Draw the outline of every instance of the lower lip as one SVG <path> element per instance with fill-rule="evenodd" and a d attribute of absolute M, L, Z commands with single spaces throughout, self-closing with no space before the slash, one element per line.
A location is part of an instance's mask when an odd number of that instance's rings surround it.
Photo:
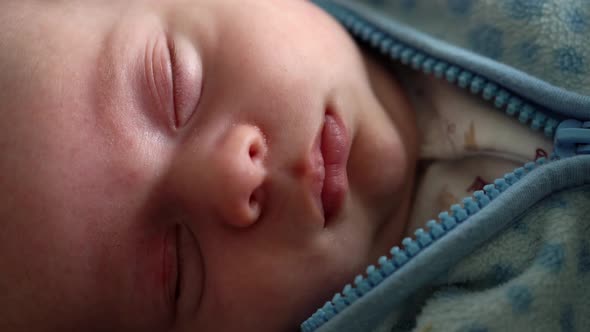
<path fill-rule="evenodd" d="M 324 169 L 325 173 L 323 187 L 321 193 L 321 198 L 325 220 L 328 221 L 339 213 L 342 207 L 348 188 L 348 179 L 346 169 L 350 148 L 350 141 L 346 130 L 344 124 L 340 118 L 332 114 L 328 113 L 325 117 L 325 121 L 321 135 L 321 152 L 324 163 Z"/>

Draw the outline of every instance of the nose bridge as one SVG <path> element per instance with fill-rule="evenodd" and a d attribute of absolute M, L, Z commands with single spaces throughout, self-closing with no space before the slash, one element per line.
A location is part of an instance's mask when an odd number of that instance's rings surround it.
<path fill-rule="evenodd" d="M 267 175 L 265 164 L 267 152 L 267 146 L 264 136 L 258 127 L 247 124 L 238 124 L 230 127 L 226 133 L 212 153 L 212 189 L 211 204 L 224 222 L 237 227 L 246 227 L 256 222 L 260 215 L 264 200 L 263 184 Z"/>

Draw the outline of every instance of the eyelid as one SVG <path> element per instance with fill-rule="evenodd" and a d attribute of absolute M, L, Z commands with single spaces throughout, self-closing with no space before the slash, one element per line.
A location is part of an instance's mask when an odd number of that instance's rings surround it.
<path fill-rule="evenodd" d="M 169 128 L 172 124 L 174 120 L 173 109 L 173 79 L 166 39 L 161 34 L 157 34 L 156 37 L 149 40 L 146 47 L 144 65 L 144 81 L 143 86 L 147 92 L 149 103 L 147 109 L 149 109 L 150 115 L 155 123 L 159 126 L 163 125 Z"/>
<path fill-rule="evenodd" d="M 187 37 L 177 35 L 168 37 L 168 41 L 172 70 L 173 94 L 175 114 L 175 127 L 179 129 L 185 126 L 196 111 L 201 99 L 203 76 L 202 64 L 201 59 L 193 44 Z"/>

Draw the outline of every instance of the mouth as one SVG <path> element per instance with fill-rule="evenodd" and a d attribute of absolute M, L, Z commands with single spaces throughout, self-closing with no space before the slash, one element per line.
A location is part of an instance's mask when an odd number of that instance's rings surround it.
<path fill-rule="evenodd" d="M 347 163 L 350 150 L 350 140 L 343 122 L 338 116 L 330 112 L 326 113 L 324 123 L 316 141 L 314 163 L 316 170 L 316 180 L 314 183 L 314 190 L 318 203 L 323 213 L 325 225 L 339 213 L 342 208 L 348 189 Z"/>

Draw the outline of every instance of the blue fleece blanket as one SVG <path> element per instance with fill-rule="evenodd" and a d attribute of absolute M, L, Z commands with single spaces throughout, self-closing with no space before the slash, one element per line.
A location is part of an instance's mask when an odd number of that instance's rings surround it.
<path fill-rule="evenodd" d="M 462 260 L 434 282 L 416 292 L 407 303 L 392 311 L 391 316 L 375 331 L 462 331 L 469 332 L 500 331 L 584 331 L 590 328 L 590 185 L 569 191 L 559 192 L 543 200 L 523 215 L 518 217 L 499 235 Z"/>
<path fill-rule="evenodd" d="M 396 0 L 369 0 L 360 2 L 367 2 L 383 13 L 397 21 L 417 29 L 438 39 L 482 55 L 537 77 L 556 86 L 585 95 L 590 94 L 590 44 L 588 38 L 590 31 L 590 4 L 584 0 Z"/>

